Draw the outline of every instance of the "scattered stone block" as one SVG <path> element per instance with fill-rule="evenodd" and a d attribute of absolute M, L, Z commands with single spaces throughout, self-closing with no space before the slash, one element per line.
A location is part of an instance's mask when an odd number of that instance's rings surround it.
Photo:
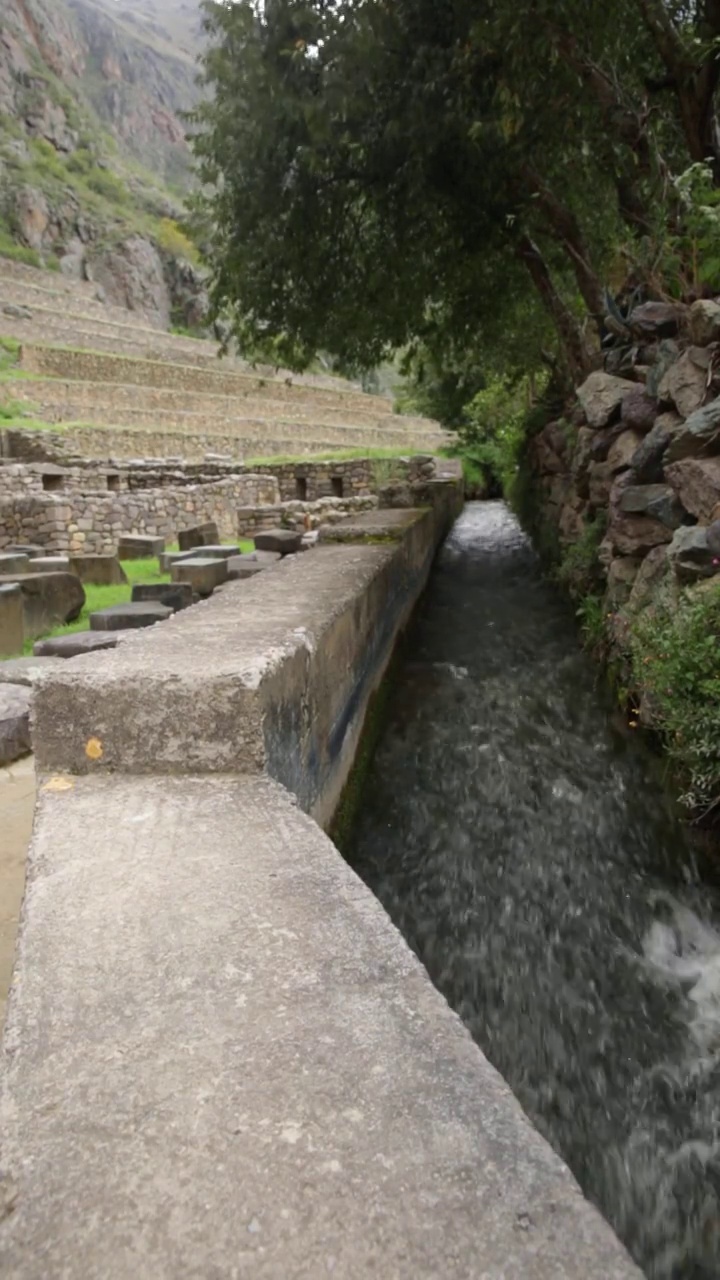
<path fill-rule="evenodd" d="M 127 583 L 128 579 L 117 556 L 106 554 L 80 555 L 71 556 L 69 562 L 70 571 L 76 574 L 83 583 L 95 585 L 121 585 Z"/>
<path fill-rule="evenodd" d="M 22 554 L 4 552 L 0 554 L 0 575 L 21 574 L 29 572 L 29 556 Z"/>
<path fill-rule="evenodd" d="M 58 657 L 38 656 L 28 657 L 16 658 L 0 663 L 0 684 L 12 684 L 32 688 L 39 677 L 45 672 L 57 667 L 61 661 Z"/>
<path fill-rule="evenodd" d="M 24 572 L 34 573 L 55 572 L 72 572 L 68 556 L 57 555 L 59 556 L 46 556 L 34 558 L 28 561 L 28 567 Z"/>
<path fill-rule="evenodd" d="M 181 560 L 190 559 L 193 555 L 202 553 L 194 550 L 189 551 L 171 552 L 162 552 L 158 557 L 159 570 L 164 573 L 169 573 L 173 564 Z"/>
<path fill-rule="evenodd" d="M 0 767 L 9 764 L 30 752 L 31 748 L 30 727 L 30 716 L 31 694 L 29 689 L 12 684 L 0 685 Z"/>
<path fill-rule="evenodd" d="M 69 659 L 100 650 L 115 648 L 124 635 L 120 631 L 110 632 L 79 631 L 79 632 L 58 636 L 36 642 L 33 648 L 34 656 L 42 658 Z"/>
<path fill-rule="evenodd" d="M 47 548 L 39 546 L 38 544 L 27 544 L 10 544 L 4 548 L 2 554 L 17 554 L 26 556 L 29 558 L 33 558 L 37 556 L 42 556 L 47 554 Z"/>
<path fill-rule="evenodd" d="M 41 636 L 57 625 L 73 621 L 78 617 L 85 603 L 85 591 L 79 579 L 74 574 L 58 572 L 54 573 L 33 573 L 0 578 L 0 586 L 14 584 L 20 588 L 22 598 L 24 639 L 33 639 Z"/>
<path fill-rule="evenodd" d="M 228 579 L 228 561 L 224 559 L 202 558 L 198 557 L 174 562 L 171 568 L 171 575 L 173 582 L 182 582 L 190 584 L 194 592 L 203 597 L 210 596 L 215 588 Z"/>
<path fill-rule="evenodd" d="M 203 558 L 228 559 L 231 557 L 235 557 L 240 554 L 240 546 L 237 544 L 217 544 L 213 545 L 205 545 L 191 553 L 195 558 L 201 557 Z"/>
<path fill-rule="evenodd" d="M 668 370 L 659 384 L 658 398 L 665 403 L 674 404 L 682 418 L 688 418 L 700 408 L 706 395 L 710 354 L 705 347 L 689 347 Z"/>
<path fill-rule="evenodd" d="M 15 585 L 2 585 L 0 589 L 0 656 L 9 656 L 22 651 L 24 640 L 24 627 L 22 594 L 19 587 Z"/>
<path fill-rule="evenodd" d="M 89 618 L 91 631 L 112 631 L 144 628 L 166 620 L 172 615 L 173 610 L 155 599 L 141 602 L 130 602 L 107 607 L 92 613 Z"/>
<path fill-rule="evenodd" d="M 196 547 L 217 544 L 219 540 L 219 532 L 216 522 L 208 522 L 179 531 L 178 544 L 180 551 L 192 550 Z"/>
<path fill-rule="evenodd" d="M 133 534 L 122 534 L 119 540 L 118 555 L 120 560 L 140 559 L 159 556 L 164 550 L 165 544 L 164 538 Z"/>
<path fill-rule="evenodd" d="M 667 453 L 667 461 L 674 462 L 689 457 L 697 457 L 716 452 L 720 446 L 720 397 L 695 412 L 680 426 L 674 434 Z"/>
<path fill-rule="evenodd" d="M 228 580 L 245 580 L 265 571 L 269 566 L 257 560 L 250 554 L 233 556 L 227 561 L 228 569 Z"/>
<path fill-rule="evenodd" d="M 135 584 L 132 589 L 132 602 L 141 602 L 152 600 L 158 601 L 173 611 L 179 611 L 193 604 L 193 589 L 191 583 L 177 582 L 170 583 L 157 583 Z"/>
<path fill-rule="evenodd" d="M 256 550 L 275 552 L 283 556 L 296 553 L 300 548 L 302 537 L 301 533 L 280 528 L 257 534 L 253 539 Z"/>
<path fill-rule="evenodd" d="M 658 520 L 669 528 L 674 530 L 681 524 L 685 513 L 670 485 L 656 484 L 645 485 L 630 485 L 623 490 L 619 499 L 619 511 L 630 514 L 644 514 Z"/>

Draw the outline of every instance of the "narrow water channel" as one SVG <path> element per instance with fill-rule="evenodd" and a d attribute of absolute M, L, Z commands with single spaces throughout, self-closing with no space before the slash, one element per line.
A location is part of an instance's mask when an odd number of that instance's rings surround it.
<path fill-rule="evenodd" d="M 468 505 L 443 550 L 415 624 L 393 698 L 390 720 L 374 760 L 348 858 L 379 898 L 490 1060 L 504 1075 L 532 1120 L 564 1158 L 652 1280 L 716 1280 L 720 1275 L 720 903 L 711 888 L 702 886 L 662 789 L 640 745 L 618 727 L 597 685 L 597 669 L 580 650 L 568 606 L 542 577 L 529 545 L 503 503 Z"/>

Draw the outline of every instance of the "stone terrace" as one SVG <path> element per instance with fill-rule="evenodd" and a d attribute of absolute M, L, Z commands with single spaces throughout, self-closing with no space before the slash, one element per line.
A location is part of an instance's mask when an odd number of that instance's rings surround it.
<path fill-rule="evenodd" d="M 101 303 L 89 284 L 73 282 L 14 264 L 0 264 L 0 333 L 22 341 L 21 368 L 27 376 L 7 384 L 7 398 L 27 404 L 27 414 L 57 425 L 70 424 L 71 449 L 84 456 L 125 458 L 176 453 L 196 460 L 210 450 L 228 452 L 238 459 L 245 455 L 298 454 L 369 447 L 390 447 L 431 452 L 446 443 L 445 434 L 430 420 L 395 415 L 389 398 L 366 395 L 337 378 L 282 376 L 275 371 L 254 369 L 234 358 L 218 358 L 214 343 L 164 333 L 133 313 Z"/>

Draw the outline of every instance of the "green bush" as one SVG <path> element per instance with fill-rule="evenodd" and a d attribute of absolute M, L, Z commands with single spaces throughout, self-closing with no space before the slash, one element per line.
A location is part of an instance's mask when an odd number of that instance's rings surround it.
<path fill-rule="evenodd" d="M 631 624 L 631 660 L 634 685 L 654 724 L 664 737 L 669 755 L 677 767 L 684 787 L 683 802 L 696 812 L 706 810 L 720 802 L 720 583 L 712 582 L 685 591 L 677 603 L 668 600 L 654 605 L 643 611 Z"/>
<path fill-rule="evenodd" d="M 503 378 L 496 377 L 489 379 L 484 389 L 476 393 L 465 409 L 465 423 L 457 429 L 458 444 L 449 452 L 461 458 L 466 482 L 470 487 L 489 492 L 495 491 L 507 493 L 516 474 L 520 448 L 524 437 L 527 391 L 524 383 L 513 383 Z"/>
<path fill-rule="evenodd" d="M 95 167 L 88 172 L 85 181 L 88 188 L 96 194 L 116 205 L 127 205 L 129 201 L 129 195 L 125 185 L 121 179 L 109 171 Z"/>
<path fill-rule="evenodd" d="M 576 594 L 586 595 L 593 586 L 601 586 L 603 577 L 598 559 L 598 550 L 606 531 L 608 515 L 604 512 L 598 512 L 593 520 L 586 522 L 581 533 L 574 542 L 565 548 L 555 575 L 560 583 Z"/>
<path fill-rule="evenodd" d="M 43 265 L 40 254 L 36 251 L 25 246 L 18 244 L 9 233 L 0 228 L 0 256 L 31 266 L 39 267 Z"/>
<path fill-rule="evenodd" d="M 158 245 L 165 251 L 174 257 L 184 259 L 194 264 L 199 263 L 199 254 L 195 245 L 178 224 L 170 218 L 162 218 L 159 223 L 155 234 Z"/>

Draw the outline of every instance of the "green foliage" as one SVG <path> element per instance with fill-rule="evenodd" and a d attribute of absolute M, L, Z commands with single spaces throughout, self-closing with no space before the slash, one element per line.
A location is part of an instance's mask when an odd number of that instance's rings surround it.
<path fill-rule="evenodd" d="M 580 535 L 564 551 L 556 573 L 557 579 L 574 594 L 585 596 L 591 587 L 602 585 L 602 576 L 598 558 L 598 550 L 606 531 L 607 517 L 605 511 L 599 511 L 592 520 L 586 522 Z"/>
<path fill-rule="evenodd" d="M 669 601 L 654 604 L 639 615 L 631 625 L 631 653 L 633 682 L 655 725 L 663 735 L 670 758 L 674 761 L 684 785 L 683 801 L 691 810 L 706 810 L 720 800 L 720 663 L 720 584 L 712 582 L 684 592 L 677 604 Z"/>
<path fill-rule="evenodd" d="M 0 256 L 32 266 L 39 267 L 43 265 L 41 257 L 38 252 L 17 243 L 9 232 L 0 227 Z"/>
<path fill-rule="evenodd" d="M 0 401 L 0 421 L 8 423 L 22 417 L 24 413 L 28 412 L 29 406 L 24 402 L 14 400 Z"/>
<path fill-rule="evenodd" d="M 603 655 L 607 645 L 606 614 L 604 600 L 602 596 L 590 593 L 582 596 L 577 603 L 576 616 L 579 622 L 585 647 L 591 652 L 598 655 Z"/>
<path fill-rule="evenodd" d="M 197 247 L 181 227 L 172 219 L 166 217 L 160 220 L 156 233 L 156 240 L 161 249 L 176 257 L 197 265 L 201 259 Z"/>
<path fill-rule="evenodd" d="M 528 386 L 523 383 L 513 385 L 509 380 L 500 377 L 490 378 L 484 389 L 478 391 L 466 407 L 464 423 L 458 429 L 457 454 L 462 458 L 466 481 L 486 491 L 508 491 L 516 474 L 519 450 L 523 439 Z"/>

